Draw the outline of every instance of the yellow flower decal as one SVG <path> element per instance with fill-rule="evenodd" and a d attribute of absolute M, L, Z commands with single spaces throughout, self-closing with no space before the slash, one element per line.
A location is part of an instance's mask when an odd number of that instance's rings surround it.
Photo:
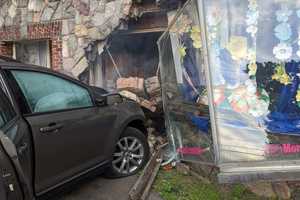
<path fill-rule="evenodd" d="M 248 65 L 249 73 L 248 71 L 249 76 L 255 76 L 257 71 L 257 64 L 255 63 L 251 63 Z"/>
<path fill-rule="evenodd" d="M 279 65 L 275 68 L 275 72 L 273 76 L 272 75 L 272 79 L 278 81 L 282 84 L 287 85 L 291 83 L 291 79 L 287 73 L 286 73 L 284 65 Z"/>
<path fill-rule="evenodd" d="M 180 46 L 179 49 L 179 53 L 182 60 L 186 55 L 186 47 L 184 46 Z"/>
<path fill-rule="evenodd" d="M 231 54 L 233 59 L 236 60 L 246 59 L 248 55 L 247 52 L 247 39 L 246 37 L 238 36 L 232 36 L 228 45 L 227 44 L 227 48 Z"/>
<path fill-rule="evenodd" d="M 298 89 L 296 96 L 296 101 L 299 102 L 300 102 L 300 89 Z"/>
<path fill-rule="evenodd" d="M 197 49 L 201 48 L 202 46 L 201 40 L 200 29 L 198 26 L 193 26 L 191 29 L 191 38 L 193 41 L 193 46 Z"/>

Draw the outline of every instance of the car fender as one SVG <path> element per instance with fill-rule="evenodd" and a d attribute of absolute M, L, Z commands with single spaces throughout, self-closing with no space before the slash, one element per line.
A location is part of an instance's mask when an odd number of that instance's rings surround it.
<path fill-rule="evenodd" d="M 135 115 L 133 116 L 132 116 L 127 119 L 123 122 L 119 131 L 118 132 L 118 136 L 117 140 L 120 137 L 123 132 L 129 125 L 131 123 L 135 121 L 142 121 L 144 124 L 146 120 L 144 116 L 142 115 Z"/>
<path fill-rule="evenodd" d="M 119 124 L 118 129 L 115 135 L 114 142 L 115 145 L 118 141 L 120 137 L 124 131 L 129 125 L 131 123 L 135 121 L 140 121 L 144 123 L 145 123 L 145 119 L 146 120 L 144 115 L 140 114 L 135 114 L 137 115 L 133 115 L 120 122 L 120 126 Z M 113 149 L 111 153 L 113 153 L 114 149 Z"/>

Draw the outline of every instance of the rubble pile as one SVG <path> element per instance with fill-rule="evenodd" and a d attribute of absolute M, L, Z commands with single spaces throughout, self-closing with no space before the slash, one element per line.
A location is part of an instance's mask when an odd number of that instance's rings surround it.
<path fill-rule="evenodd" d="M 125 97 L 135 101 L 140 104 L 144 111 L 147 119 L 146 125 L 148 132 L 156 136 L 161 135 L 165 132 L 164 119 L 164 114 L 163 110 L 161 92 L 161 88 L 158 76 L 154 76 L 146 79 L 137 77 L 121 78 L 117 79 L 117 88 L 120 94 Z"/>
<path fill-rule="evenodd" d="M 161 93 L 161 89 L 158 77 L 154 76 L 146 79 L 142 78 L 135 77 L 123 78 L 119 78 L 117 81 L 117 88 L 120 94 L 123 96 L 135 101 L 141 105 L 144 108 L 154 113 L 155 112 L 160 112 L 160 108 L 162 103 Z"/>

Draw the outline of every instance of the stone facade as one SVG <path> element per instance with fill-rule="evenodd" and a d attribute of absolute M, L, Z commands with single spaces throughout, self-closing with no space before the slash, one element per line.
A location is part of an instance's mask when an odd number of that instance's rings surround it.
<path fill-rule="evenodd" d="M 50 44 L 51 60 L 51 65 L 54 70 L 62 69 L 71 72 L 77 76 L 88 66 L 84 50 L 92 41 L 103 41 L 113 31 L 119 26 L 121 20 L 126 19 L 129 14 L 132 3 L 132 0 L 0 0 L 0 55 L 12 56 L 13 52 L 12 45 L 14 41 L 33 40 L 39 40 L 43 39 L 48 40 Z"/>

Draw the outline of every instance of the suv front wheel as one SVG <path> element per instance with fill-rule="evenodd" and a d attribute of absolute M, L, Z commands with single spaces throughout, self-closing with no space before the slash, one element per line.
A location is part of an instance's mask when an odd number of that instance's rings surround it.
<path fill-rule="evenodd" d="M 113 154 L 113 159 L 109 171 L 109 177 L 124 177 L 132 175 L 136 173 L 145 166 L 149 158 L 149 146 L 145 134 L 139 130 L 131 127 L 127 127 L 119 139 L 116 145 L 115 151 Z"/>

